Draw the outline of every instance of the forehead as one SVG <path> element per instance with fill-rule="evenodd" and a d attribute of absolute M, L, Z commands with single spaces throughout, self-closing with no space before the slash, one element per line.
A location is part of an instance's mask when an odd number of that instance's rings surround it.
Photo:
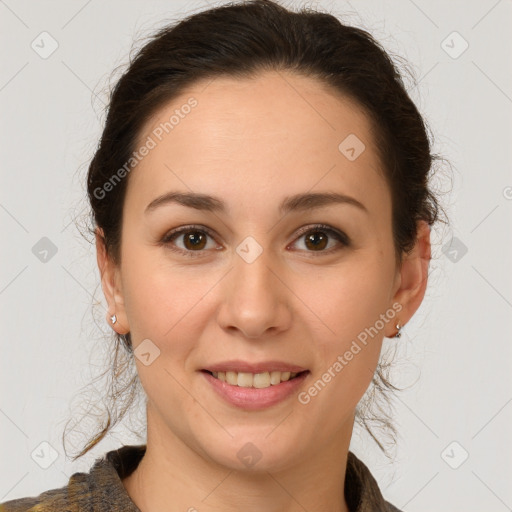
<path fill-rule="evenodd" d="M 140 147 L 150 140 L 152 148 L 131 173 L 126 200 L 147 202 L 167 188 L 217 195 L 235 200 L 239 194 L 267 201 L 317 188 L 324 190 L 333 188 L 358 197 L 378 198 L 385 187 L 379 160 L 374 147 L 371 123 L 358 104 L 335 92 L 321 81 L 289 72 L 264 72 L 251 78 L 218 77 L 196 83 L 156 112 L 142 129 L 136 147 Z"/>

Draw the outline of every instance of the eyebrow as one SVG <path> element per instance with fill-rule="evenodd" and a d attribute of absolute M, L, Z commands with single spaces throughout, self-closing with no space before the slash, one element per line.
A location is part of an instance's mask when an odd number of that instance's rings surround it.
<path fill-rule="evenodd" d="M 333 204 L 345 204 L 353 206 L 367 213 L 367 208 L 360 202 L 354 198 L 343 194 L 335 193 L 303 193 L 285 197 L 279 207 L 280 214 L 302 211 L 321 208 Z M 178 204 L 199 210 L 221 213 L 226 213 L 227 210 L 225 202 L 220 199 L 209 195 L 189 192 L 176 192 L 172 191 L 164 194 L 156 198 L 147 205 L 145 213 L 153 211 L 159 207 L 170 204 Z"/>

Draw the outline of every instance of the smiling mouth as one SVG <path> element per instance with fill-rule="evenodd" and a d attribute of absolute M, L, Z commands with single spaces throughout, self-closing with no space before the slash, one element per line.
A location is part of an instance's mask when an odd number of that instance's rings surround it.
<path fill-rule="evenodd" d="M 256 373 L 228 371 L 226 372 L 214 372 L 206 370 L 202 370 L 217 379 L 233 386 L 261 389 L 275 386 L 287 381 L 291 380 L 310 372 L 307 370 L 300 372 L 285 372 L 277 371 Z"/>

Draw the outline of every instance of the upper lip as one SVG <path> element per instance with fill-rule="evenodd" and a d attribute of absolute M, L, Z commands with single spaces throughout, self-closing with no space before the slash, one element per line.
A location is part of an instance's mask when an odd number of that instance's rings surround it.
<path fill-rule="evenodd" d="M 250 363 L 246 361 L 238 360 L 231 360 L 212 364 L 203 369 L 212 372 L 224 372 L 231 371 L 236 372 L 259 373 L 276 371 L 300 373 L 301 372 L 306 371 L 306 369 L 300 366 L 291 364 L 281 361 L 265 361 L 257 363 Z"/>

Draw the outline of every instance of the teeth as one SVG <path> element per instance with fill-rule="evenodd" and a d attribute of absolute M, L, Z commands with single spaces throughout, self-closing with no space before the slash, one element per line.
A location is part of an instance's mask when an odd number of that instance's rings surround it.
<path fill-rule="evenodd" d="M 253 375 L 249 373 L 239 372 L 238 374 L 237 383 L 239 387 L 251 387 L 253 384 Z"/>
<path fill-rule="evenodd" d="M 294 378 L 298 374 L 295 372 L 281 372 L 279 371 L 265 372 L 254 374 L 246 372 L 237 372 L 230 371 L 226 372 L 212 372 L 213 376 L 218 379 L 231 385 L 242 387 L 266 388 Z"/>
<path fill-rule="evenodd" d="M 279 384 L 281 380 L 281 372 L 278 371 L 274 371 L 270 373 L 270 383 L 273 385 Z"/>

